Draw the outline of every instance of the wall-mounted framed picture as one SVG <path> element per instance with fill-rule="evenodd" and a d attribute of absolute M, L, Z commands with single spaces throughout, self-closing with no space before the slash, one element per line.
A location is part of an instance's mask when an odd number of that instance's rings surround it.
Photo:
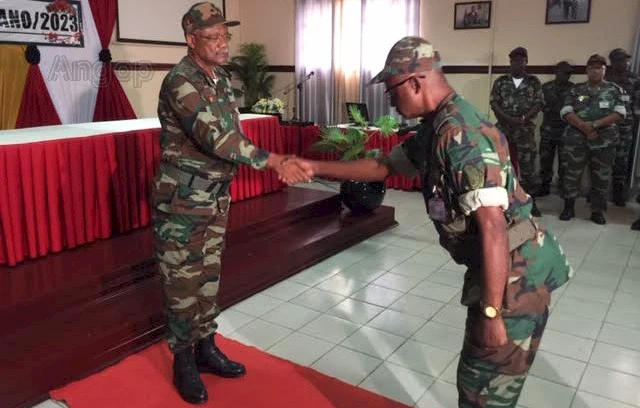
<path fill-rule="evenodd" d="M 590 19 L 591 0 L 547 0 L 546 9 L 546 24 L 561 24 L 584 23 L 588 23 Z"/>
<path fill-rule="evenodd" d="M 491 1 L 477 1 L 475 2 L 469 2 L 455 3 L 454 18 L 454 29 L 479 29 L 490 28 L 491 20 Z"/>

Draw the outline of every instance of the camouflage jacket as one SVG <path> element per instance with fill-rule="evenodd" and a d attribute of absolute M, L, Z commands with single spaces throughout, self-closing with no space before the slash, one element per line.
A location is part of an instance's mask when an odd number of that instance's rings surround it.
<path fill-rule="evenodd" d="M 527 74 L 523 77 L 523 81 L 517 89 L 515 86 L 512 75 L 501 75 L 495 82 L 491 91 L 490 100 L 490 104 L 496 104 L 508 115 L 518 117 L 526 114 L 537 104 L 543 107 L 544 101 L 540 80 L 535 76 Z"/>
<path fill-rule="evenodd" d="M 161 135 L 162 161 L 173 165 L 184 171 L 211 180 L 230 180 L 237 171 L 238 164 L 246 164 L 258 169 L 264 169 L 269 152 L 256 147 L 242 132 L 237 105 L 231 89 L 229 76 L 223 68 L 215 68 L 214 73 L 217 80 L 211 78 L 195 64 L 189 56 L 185 56 L 168 74 L 163 81 L 159 96 L 158 115 L 161 125 Z"/>
<path fill-rule="evenodd" d="M 554 128 L 564 128 L 566 124 L 559 115 L 570 90 L 575 85 L 571 82 L 567 82 L 566 84 L 560 84 L 554 80 L 542 84 L 542 91 L 544 99 L 543 115 L 543 121 L 542 126 L 546 126 Z"/>
<path fill-rule="evenodd" d="M 622 99 L 622 89 L 613 83 L 606 81 L 602 81 L 601 84 L 595 87 L 590 87 L 587 82 L 576 84 L 570 91 L 561 110 L 562 117 L 571 112 L 575 113 L 579 118 L 585 121 L 594 121 L 605 117 L 614 112 L 619 114 L 624 118 L 627 114 L 625 105 Z"/>
<path fill-rule="evenodd" d="M 640 78 L 635 73 L 627 72 L 621 75 L 614 75 L 612 70 L 608 70 L 605 75 L 605 79 L 616 84 L 626 92 L 621 97 L 627 111 L 627 117 L 618 124 L 630 126 L 633 125 L 633 121 L 639 117 L 636 112 L 640 111 Z"/>
<path fill-rule="evenodd" d="M 460 96 L 455 96 L 452 100 L 438 110 L 433 117 L 425 118 L 421 129 L 413 136 L 394 148 L 384 160 L 392 170 L 410 176 L 421 174 L 427 211 L 440 236 L 440 243 L 452 256 L 455 261 L 468 267 L 461 303 L 470 306 L 480 301 L 481 291 L 482 251 L 478 228 L 472 213 L 481 206 L 503 206 L 506 226 L 529 219 L 533 200 L 520 186 L 510 161 L 508 144 L 505 136 L 482 114 Z M 549 232 L 540 227 L 536 236 L 511 252 L 512 268 L 510 272 L 504 307 L 522 310 L 521 303 L 543 296 L 565 283 L 572 272 L 556 238 Z"/>

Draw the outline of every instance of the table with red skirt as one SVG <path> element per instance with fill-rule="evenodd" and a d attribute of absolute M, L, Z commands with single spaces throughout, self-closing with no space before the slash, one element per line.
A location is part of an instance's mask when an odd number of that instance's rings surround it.
<path fill-rule="evenodd" d="M 0 132 L 0 248 L 0 265 L 12 266 L 27 259 L 33 259 L 147 226 L 152 222 L 149 201 L 150 186 L 160 160 L 159 125 L 157 118 L 126 121 L 105 122 L 41 127 Z M 260 115 L 241 115 L 242 131 L 258 146 L 275 153 L 320 158 L 310 147 L 319 139 L 319 128 L 315 126 L 282 125 L 276 116 Z M 242 165 L 230 188 L 232 201 L 239 201 L 282 190 L 285 186 L 272 170 L 258 171 Z M 395 135 L 385 138 L 372 134 L 367 147 L 379 148 L 385 153 L 404 138 Z M 419 181 L 396 177 L 387 179 L 387 187 L 411 190 L 419 188 Z"/>

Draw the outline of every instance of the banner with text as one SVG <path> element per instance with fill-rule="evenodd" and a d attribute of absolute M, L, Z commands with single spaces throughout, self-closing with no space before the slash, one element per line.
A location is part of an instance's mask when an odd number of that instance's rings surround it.
<path fill-rule="evenodd" d="M 60 0 L 52 1 L 30 0 L 0 0 L 0 43 L 30 44 L 75 47 L 84 47 L 84 43 L 81 2 L 77 0 Z"/>

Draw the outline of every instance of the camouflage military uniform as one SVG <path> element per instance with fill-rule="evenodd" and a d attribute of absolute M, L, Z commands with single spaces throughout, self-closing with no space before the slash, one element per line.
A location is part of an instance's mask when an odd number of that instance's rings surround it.
<path fill-rule="evenodd" d="M 228 187 L 240 164 L 247 164 L 256 169 L 265 168 L 269 153 L 254 146 L 242 133 L 239 122 L 239 115 L 228 77 L 223 68 L 216 68 L 211 78 L 190 57 L 186 56 L 172 69 L 163 81 L 158 108 L 158 114 L 162 129 L 160 138 L 162 150 L 161 167 L 155 178 L 152 192 L 153 226 L 157 260 L 164 284 L 169 345 L 173 352 L 180 352 L 216 330 L 215 318 L 219 314 L 216 299 L 220 277 L 221 256 L 230 201 Z"/>
<path fill-rule="evenodd" d="M 520 86 L 516 88 L 511 75 L 503 75 L 496 80 L 493 86 L 490 98 L 490 103 L 499 105 L 505 114 L 516 117 L 521 117 L 526 114 L 537 104 L 542 106 L 544 102 L 540 81 L 536 76 L 526 74 Z M 538 184 L 535 166 L 537 151 L 535 140 L 535 123 L 531 120 L 523 125 L 516 126 L 498 121 L 497 126 L 506 136 L 510 145 L 514 145 L 517 153 L 517 163 L 519 168 L 522 185 L 525 190 L 529 192 L 534 190 Z"/>
<path fill-rule="evenodd" d="M 382 159 L 393 171 L 410 176 L 421 173 L 427 210 L 440 236 L 440 242 L 457 263 L 466 265 L 467 269 L 461 302 L 468 308 L 465 337 L 457 375 L 460 407 L 515 407 L 529 369 L 534 359 L 547 321 L 550 293 L 568 281 L 572 271 L 556 237 L 540 226 L 519 246 L 510 251 L 511 266 L 503 302 L 503 318 L 509 338 L 507 345 L 494 348 L 477 347 L 470 336 L 471 329 L 481 317 L 478 305 L 481 299 L 482 251 L 477 226 L 471 213 L 483 205 L 500 206 L 504 208 L 505 222 L 510 227 L 534 221 L 530 217 L 532 199 L 520 186 L 510 163 L 508 143 L 504 135 L 482 114 L 460 96 L 454 96 L 452 100 L 438 109 L 434 116 L 425 119 L 419 132 L 394 148 L 387 158 Z"/>
<path fill-rule="evenodd" d="M 614 75 L 610 69 L 605 73 L 605 79 L 618 85 L 624 92 L 621 97 L 625 105 L 627 114 L 626 118 L 617 123 L 619 136 L 616 142 L 616 157 L 613 165 L 612 178 L 614 189 L 620 189 L 623 196 L 628 185 L 632 161 L 632 149 L 635 144 L 634 141 L 637 122 L 637 117 L 634 113 L 636 103 L 640 93 L 640 78 L 632 72 L 628 72 L 622 75 Z"/>
<path fill-rule="evenodd" d="M 618 135 L 617 126 L 613 125 L 605 128 L 599 128 L 595 139 L 590 140 L 579 130 L 571 126 L 567 127 L 565 133 L 565 141 L 562 161 L 564 174 L 565 199 L 574 199 L 579 195 L 582 176 L 585 166 L 589 163 L 591 174 L 591 205 L 594 212 L 605 211 L 607 207 L 607 196 L 611 175 L 612 166 L 615 156 L 615 146 Z M 561 111 L 562 118 L 568 113 L 573 112 L 581 119 L 588 122 L 595 121 L 615 112 L 625 116 L 626 110 L 621 99 L 620 88 L 614 84 L 603 80 L 596 88 L 590 88 L 587 82 L 575 85 L 570 92 Z"/>
<path fill-rule="evenodd" d="M 562 185 L 563 174 L 560 159 L 562 157 L 563 141 L 563 136 L 566 124 L 560 116 L 560 111 L 563 106 L 570 89 L 574 84 L 570 81 L 565 84 L 561 84 L 554 80 L 542 84 L 542 90 L 544 98 L 543 121 L 540 130 L 541 139 L 540 142 L 540 178 L 543 186 L 549 186 L 553 178 L 553 163 L 557 150 L 558 160 L 558 171 L 559 185 Z"/>

